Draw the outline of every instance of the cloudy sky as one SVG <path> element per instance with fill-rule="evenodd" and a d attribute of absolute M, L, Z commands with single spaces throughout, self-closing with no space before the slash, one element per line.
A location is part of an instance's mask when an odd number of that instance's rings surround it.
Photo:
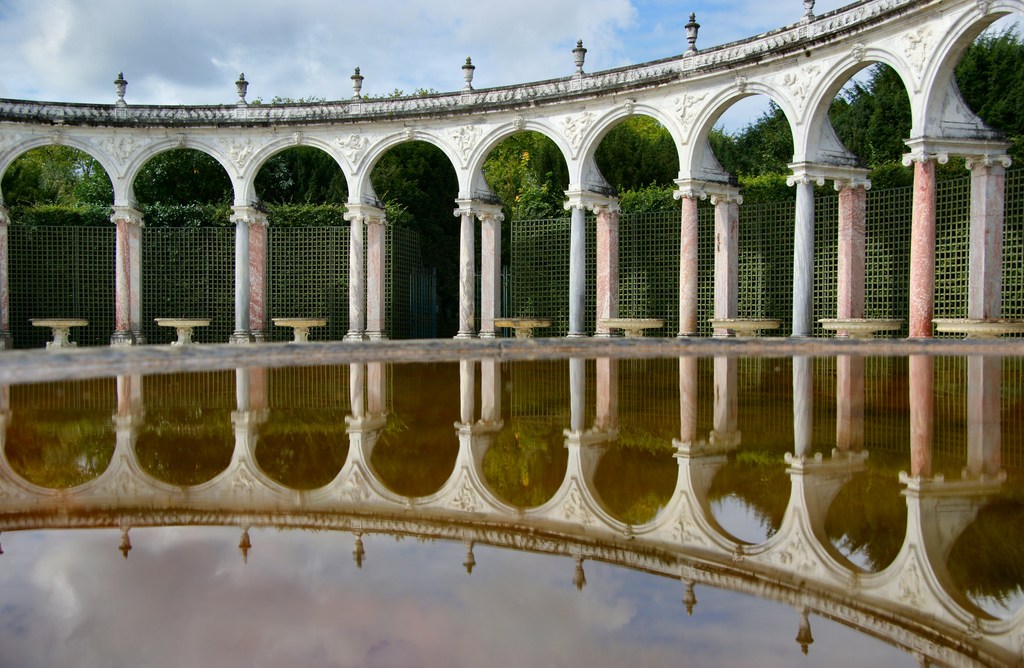
<path fill-rule="evenodd" d="M 701 26 L 698 46 L 705 48 L 758 34 L 799 20 L 804 9 L 801 0 L 686 0 L 519 0 L 505 3 L 492 0 L 292 0 L 288 2 L 261 0 L 0 0 L 0 41 L 5 47 L 0 63 L 0 97 L 25 99 L 104 103 L 115 101 L 113 81 L 120 70 L 128 81 L 129 104 L 217 104 L 235 101 L 234 82 L 241 71 L 250 82 L 249 99 L 274 97 L 342 99 L 351 96 L 351 73 L 359 65 L 365 78 L 363 94 L 384 95 L 397 88 L 409 92 L 422 88 L 451 91 L 462 87 L 461 66 L 469 55 L 476 66 L 474 85 L 481 88 L 566 76 L 574 71 L 571 49 L 581 37 L 588 49 L 585 70 L 594 71 L 678 55 L 686 49 L 684 27 L 691 10 Z M 814 11 L 820 14 L 850 3 L 846 0 L 818 0 Z"/>

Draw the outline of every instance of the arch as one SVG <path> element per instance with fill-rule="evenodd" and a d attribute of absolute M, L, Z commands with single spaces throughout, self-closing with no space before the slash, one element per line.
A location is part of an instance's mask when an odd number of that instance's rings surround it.
<path fill-rule="evenodd" d="M 461 184 L 463 171 L 455 151 L 448 142 L 432 132 L 410 128 L 404 132 L 388 134 L 369 146 L 366 153 L 360 161 L 352 178 L 349 182 L 349 202 L 360 203 L 366 198 L 377 198 L 371 179 L 372 172 L 381 158 L 391 149 L 402 144 L 419 141 L 429 144 L 440 150 L 448 159 Z"/>
<path fill-rule="evenodd" d="M 566 165 L 571 165 L 571 151 L 565 138 L 545 119 L 525 119 L 519 116 L 515 120 L 498 125 L 480 140 L 475 146 L 467 162 L 469 166 L 467 173 L 468 179 L 464 185 L 460 180 L 460 198 L 464 197 L 470 199 L 477 193 L 489 193 L 490 189 L 483 174 L 483 165 L 497 146 L 506 139 L 522 132 L 537 132 L 552 141 L 559 150 Z"/>
<path fill-rule="evenodd" d="M 283 137 L 260 147 L 239 175 L 241 186 L 241 202 L 236 195 L 236 205 L 245 205 L 246 203 L 258 201 L 255 185 L 256 179 L 262 170 L 272 158 L 290 149 L 307 147 L 317 149 L 331 157 L 341 172 L 346 182 L 346 190 L 351 193 L 354 175 L 350 170 L 347 161 L 343 159 L 332 143 L 320 137 L 302 135 L 296 140 L 291 137 Z"/>
<path fill-rule="evenodd" d="M 221 150 L 203 138 L 183 135 L 176 138 L 159 141 L 143 148 L 134 156 L 124 170 L 124 200 L 115 200 L 115 206 L 137 206 L 134 189 L 136 179 L 149 161 L 158 155 L 172 150 L 183 149 L 197 150 L 211 157 L 221 166 L 232 183 L 235 203 L 239 202 L 240 190 L 244 192 L 243 183 L 232 168 L 231 160 Z M 244 205 L 246 200 L 241 200 Z"/>
<path fill-rule="evenodd" d="M 606 113 L 593 124 L 582 140 L 580 154 L 582 163 L 595 160 L 596 153 L 602 142 L 608 134 L 623 122 L 633 117 L 642 116 L 654 119 L 667 130 L 672 139 L 680 164 L 680 173 L 682 169 L 682 153 L 679 148 L 683 143 L 683 135 L 674 118 L 661 109 L 650 104 L 637 102 L 615 107 Z M 583 183 L 582 176 L 575 182 Z"/>
<path fill-rule="evenodd" d="M 123 188 L 123 182 L 115 176 L 117 173 L 113 159 L 105 152 L 99 149 L 94 145 L 72 135 L 66 135 L 60 134 L 59 139 L 54 136 L 39 136 L 18 144 L 14 147 L 0 155 L 0 184 L 10 167 L 16 160 L 32 150 L 49 146 L 65 146 L 79 150 L 98 162 L 111 182 L 114 193 L 114 203 L 118 202 L 119 190 Z M 0 190 L 0 202 L 4 202 L 4 195 Z"/>

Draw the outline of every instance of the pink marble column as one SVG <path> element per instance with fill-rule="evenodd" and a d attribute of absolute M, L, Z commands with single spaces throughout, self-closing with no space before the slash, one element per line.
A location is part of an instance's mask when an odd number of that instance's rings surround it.
<path fill-rule="evenodd" d="M 914 190 L 911 235 L 909 338 L 930 338 L 932 334 L 932 322 L 934 309 L 936 206 L 935 160 L 929 157 L 914 160 Z"/>
<path fill-rule="evenodd" d="M 143 408 L 142 391 L 142 375 L 119 375 L 116 379 L 117 407 L 117 416 L 124 417 L 135 415 L 140 415 Z"/>
<path fill-rule="evenodd" d="M 367 272 L 366 279 L 367 301 L 366 313 L 367 317 L 367 337 L 372 340 L 381 340 L 387 338 L 385 318 L 385 264 L 386 260 L 385 237 L 385 220 L 382 211 L 380 215 L 372 218 L 368 221 L 367 230 Z"/>
<path fill-rule="evenodd" d="M 364 231 L 365 215 L 360 211 L 352 209 L 358 205 L 349 205 L 349 209 L 344 218 L 350 222 L 349 247 L 349 328 L 345 340 L 363 340 L 365 336 L 365 309 L 366 305 L 364 251 Z"/>
<path fill-rule="evenodd" d="M 678 336 L 693 336 L 697 334 L 698 328 L 698 208 L 697 194 L 684 194 L 680 198 L 682 203 L 680 246 L 679 303 L 679 329 Z"/>
<path fill-rule="evenodd" d="M 617 203 L 596 206 L 596 323 L 595 336 L 602 337 L 611 337 L 609 328 L 601 326 L 600 320 L 618 318 L 619 276 L 619 213 Z"/>
<path fill-rule="evenodd" d="M 837 359 L 836 404 L 836 449 L 841 452 L 862 452 L 864 445 L 864 411 L 865 369 L 864 358 L 860 356 L 840 355 Z"/>
<path fill-rule="evenodd" d="M 691 445 L 697 442 L 698 398 L 698 359 L 694 357 L 680 357 L 679 362 L 680 425 L 680 444 L 685 445 Z"/>
<path fill-rule="evenodd" d="M 865 272 L 866 190 L 863 185 L 842 185 L 839 190 L 838 257 L 838 294 L 837 317 L 841 319 L 863 318 L 865 299 Z"/>
<path fill-rule="evenodd" d="M 367 407 L 368 411 L 371 416 L 378 416 L 383 415 L 386 411 L 386 368 L 384 364 L 379 362 L 367 363 Z"/>
<path fill-rule="evenodd" d="M 141 328 L 141 229 L 143 225 L 141 213 L 129 207 L 115 206 L 111 219 L 115 226 L 115 330 L 111 338 L 111 345 L 130 345 L 142 343 Z"/>
<path fill-rule="evenodd" d="M 349 365 L 349 399 L 351 416 L 356 419 L 366 417 L 366 408 L 364 396 L 364 390 L 366 374 L 366 364 L 353 363 Z"/>
<path fill-rule="evenodd" d="M 496 211 L 488 211 L 480 214 L 481 226 L 481 247 L 480 251 L 481 273 L 481 312 L 479 337 L 484 338 L 495 338 L 494 319 L 501 316 L 501 224 L 504 216 Z"/>
<path fill-rule="evenodd" d="M 712 194 L 712 202 L 715 207 L 715 269 L 714 314 L 715 319 L 735 319 L 738 313 L 738 205 L 742 201 L 738 196 L 731 194 Z M 732 330 L 724 329 L 715 329 L 714 336 L 730 336 Z"/>
<path fill-rule="evenodd" d="M 249 251 L 248 255 L 249 273 L 249 321 L 250 333 L 254 340 L 263 341 L 267 340 L 268 320 L 266 311 L 267 275 L 267 244 L 268 228 L 266 215 L 260 212 L 255 212 L 249 223 Z"/>
<path fill-rule="evenodd" d="M 454 212 L 460 217 L 459 287 L 459 326 L 456 338 L 473 338 L 476 332 L 474 327 L 475 313 L 475 243 L 473 222 L 474 214 L 471 209 L 459 209 Z"/>
<path fill-rule="evenodd" d="M 1010 163 L 1008 156 L 981 156 L 967 159 L 966 164 L 972 175 L 970 239 L 970 255 L 968 317 L 972 319 L 1000 318 L 1001 311 L 1003 230 L 1005 191 L 1005 169 Z"/>
<path fill-rule="evenodd" d="M 265 411 L 269 408 L 268 389 L 268 368 L 253 368 L 248 370 L 249 384 L 249 406 L 252 411 Z"/>
<path fill-rule="evenodd" d="M 12 348 L 12 342 L 10 332 L 10 307 L 9 284 L 8 241 L 9 216 L 7 208 L 0 204 L 0 350 Z"/>
<path fill-rule="evenodd" d="M 967 474 L 973 478 L 993 479 L 999 474 L 1001 467 L 1001 406 L 1002 358 L 993 356 L 989 357 L 973 356 L 968 358 L 967 411 Z"/>
<path fill-rule="evenodd" d="M 929 356 L 910 356 L 909 361 L 910 446 L 911 450 L 911 476 L 915 478 L 930 478 L 932 474 L 932 459 L 934 416 L 934 398 L 933 394 L 934 378 L 934 359 Z"/>
<path fill-rule="evenodd" d="M 607 431 L 619 429 L 619 359 L 599 358 L 596 361 L 596 409 L 595 428 L 599 431 Z"/>

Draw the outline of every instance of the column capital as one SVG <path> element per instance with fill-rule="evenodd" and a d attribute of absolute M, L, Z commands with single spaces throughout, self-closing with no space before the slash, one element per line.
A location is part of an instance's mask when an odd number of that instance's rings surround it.
<path fill-rule="evenodd" d="M 721 184 L 713 184 L 709 183 L 706 191 L 713 205 L 721 203 L 735 203 L 739 205 L 743 203 L 743 198 L 738 187 L 728 186 Z"/>
<path fill-rule="evenodd" d="M 466 214 L 471 215 L 482 221 L 486 219 L 504 221 L 504 216 L 501 205 L 495 204 L 490 204 L 480 200 L 468 199 L 456 199 L 457 208 L 453 212 L 453 216 L 460 217 Z"/>
<path fill-rule="evenodd" d="M 708 183 L 702 180 L 688 179 L 678 179 L 674 181 L 679 189 L 673 191 L 673 199 L 680 200 L 684 198 L 706 200 L 708 197 L 707 187 Z"/>
<path fill-rule="evenodd" d="M 910 139 L 905 142 L 911 152 L 903 156 L 903 165 L 908 166 L 916 162 L 936 161 L 940 164 L 945 164 L 950 156 L 959 156 L 967 158 L 982 156 L 991 156 L 995 158 L 1006 154 L 1010 144 L 1002 141 L 979 139 L 918 137 Z"/>
<path fill-rule="evenodd" d="M 376 224 L 386 224 L 386 213 L 383 208 L 371 205 L 359 203 L 347 203 L 343 218 L 351 224 L 357 221 L 367 225 Z"/>
<path fill-rule="evenodd" d="M 131 225 L 140 227 L 144 227 L 142 212 L 135 208 L 130 206 L 114 206 L 111 213 L 110 220 L 115 223 L 119 221 L 124 221 Z"/>
<path fill-rule="evenodd" d="M 256 225 L 260 225 L 264 226 L 268 225 L 267 214 L 255 207 L 251 206 L 233 206 L 230 218 L 231 222 L 236 223 L 243 222 L 250 226 Z"/>
<path fill-rule="evenodd" d="M 985 169 L 1000 165 L 1004 168 L 1009 168 L 1012 164 L 1012 160 L 1009 155 L 1002 153 L 994 153 L 990 154 L 984 154 L 968 156 L 965 157 L 965 168 L 972 171 L 977 168 L 983 168 Z"/>
<path fill-rule="evenodd" d="M 604 208 L 610 211 L 618 211 L 618 198 L 583 190 L 568 190 L 564 192 L 567 200 L 563 205 L 564 209 L 568 210 L 575 209 L 590 210 L 599 213 L 598 209 Z"/>

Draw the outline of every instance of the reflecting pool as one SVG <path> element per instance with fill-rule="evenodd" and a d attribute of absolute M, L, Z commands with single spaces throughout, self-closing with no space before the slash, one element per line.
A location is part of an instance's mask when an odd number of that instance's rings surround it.
<path fill-rule="evenodd" d="M 107 378 L 5 386 L 0 389 L 0 643 L 3 665 L 433 666 L 890 665 L 1001 665 L 1021 663 L 1024 644 L 1024 359 L 989 357 L 841 357 L 818 358 L 579 359 L 525 362 L 486 360 L 413 364 L 366 363 Z"/>

